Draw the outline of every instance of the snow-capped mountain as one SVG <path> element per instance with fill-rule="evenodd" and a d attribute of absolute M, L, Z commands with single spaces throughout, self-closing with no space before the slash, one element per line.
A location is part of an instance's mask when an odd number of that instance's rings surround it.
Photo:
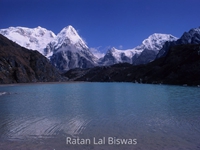
<path fill-rule="evenodd" d="M 148 63 L 156 59 L 166 55 L 168 50 L 171 46 L 183 44 L 200 44 L 200 28 L 194 28 L 183 34 L 179 40 L 177 38 L 169 34 L 164 34 L 156 33 L 151 35 L 143 41 L 141 45 L 136 47 L 132 49 L 124 50 L 120 50 L 113 47 L 107 51 L 104 57 L 98 58 L 91 52 L 91 50 L 77 32 L 72 26 L 68 26 L 63 29 L 56 35 L 51 31 L 39 26 L 35 28 L 19 27 L 10 27 L 6 29 L 0 29 L 0 33 L 9 39 L 26 48 L 38 51 L 49 59 L 59 70 L 63 71 L 68 70 L 74 68 L 86 68 L 95 66 L 100 65 L 110 65 L 118 63 L 122 63 L 126 62 L 135 65 Z"/>
<path fill-rule="evenodd" d="M 148 38 L 143 41 L 141 47 L 140 45 L 140 49 L 143 49 L 142 52 L 137 58 L 133 58 L 132 63 L 132 64 L 136 65 L 141 64 L 146 64 L 155 60 L 157 55 L 162 48 L 165 43 L 168 42 L 175 41 L 179 38 L 172 36 L 174 35 L 168 34 L 155 33 L 155 34 L 150 35 Z"/>
<path fill-rule="evenodd" d="M 189 32 L 184 32 L 182 36 L 178 40 L 169 42 L 166 42 L 163 46 L 163 47 L 159 52 L 156 58 L 158 58 L 162 57 L 166 55 L 168 51 L 171 46 L 186 44 L 200 44 L 200 27 L 196 28 L 194 28 L 188 31 Z"/>
<path fill-rule="evenodd" d="M 106 53 L 104 57 L 103 57 L 99 63 L 102 65 L 110 65 L 120 63 L 132 63 L 132 58 L 135 56 L 136 57 L 140 55 L 142 51 L 143 50 L 137 49 L 133 49 L 123 50 L 119 50 L 113 47 L 114 48 L 109 49 Z"/>
<path fill-rule="evenodd" d="M 86 44 L 78 34 L 76 30 L 71 26 L 67 26 L 56 35 L 51 31 L 46 29 L 39 26 L 37 28 L 17 27 L 10 27 L 6 29 L 0 29 L 0 34 L 1 34 L 7 37 L 7 38 L 28 49 L 37 50 L 42 54 L 48 58 L 49 58 L 52 63 L 53 64 L 58 68 L 63 71 L 64 70 L 68 70 L 72 68 L 78 68 L 76 67 L 83 68 L 92 67 L 96 65 L 97 59 L 91 52 Z"/>
<path fill-rule="evenodd" d="M 14 42 L 15 42 L 21 46 L 27 48 L 27 49 L 38 50 L 42 55 L 43 53 L 43 51 L 47 44 L 53 40 L 56 36 L 52 31 L 46 29 L 39 26 L 37 28 L 33 28 L 19 27 L 10 27 L 6 29 L 0 29 L 0 34 L 4 35 L 6 37 Z"/>
<path fill-rule="evenodd" d="M 55 52 L 63 46 L 66 45 L 73 45 L 77 48 L 76 49 L 82 50 L 83 49 L 88 49 L 88 46 L 86 44 L 78 34 L 76 30 L 70 25 L 66 27 L 61 30 L 54 39 L 47 44 L 45 49 L 44 50 L 44 55 L 47 56 L 52 56 L 53 54 L 53 52 Z"/>
<path fill-rule="evenodd" d="M 160 34 L 157 33 L 150 35 L 148 38 L 143 41 L 141 45 L 136 47 L 132 49 L 124 50 L 120 50 L 113 48 L 108 50 L 101 62 L 102 65 L 110 65 L 118 63 L 123 63 L 125 62 L 133 64 L 145 64 L 154 60 L 159 51 L 162 47 L 166 41 L 172 41 L 177 40 L 177 38 L 169 34 Z"/>
<path fill-rule="evenodd" d="M 155 33 L 151 35 L 141 43 L 143 44 L 139 46 L 139 50 L 140 49 L 143 49 L 144 51 L 144 49 L 156 51 L 159 51 L 162 47 L 166 41 L 173 41 L 179 39 L 175 37 L 170 34 L 163 34 L 159 33 Z M 136 47 L 137 48 L 138 50 L 138 47 Z"/>
<path fill-rule="evenodd" d="M 58 68 L 63 71 L 68 70 L 72 68 L 87 68 L 92 67 L 96 65 L 97 59 L 91 52 L 86 44 L 78 34 L 76 30 L 71 26 L 68 26 L 61 30 L 53 41 L 48 44 L 44 51 L 45 52 L 45 56 L 49 57 L 51 62 Z"/>

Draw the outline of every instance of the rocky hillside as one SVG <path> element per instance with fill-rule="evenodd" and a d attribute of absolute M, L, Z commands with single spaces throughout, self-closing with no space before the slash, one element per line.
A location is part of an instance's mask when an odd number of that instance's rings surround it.
<path fill-rule="evenodd" d="M 4 84 L 13 83 L 19 83 L 40 82 L 46 82 L 63 81 L 66 79 L 61 76 L 55 67 L 54 67 L 50 64 L 49 60 L 37 51 L 27 50 L 29 49 L 24 48 L 9 40 L 7 38 L 0 34 L 0 83 L 6 83 Z"/>
<path fill-rule="evenodd" d="M 112 66 L 102 67 L 96 67 L 92 69 L 76 69 L 68 71 L 68 72 L 64 74 L 72 80 L 81 81 L 104 82 L 125 82 L 148 83 L 164 84 L 189 85 L 200 85 L 200 44 L 189 44 L 185 45 L 177 45 L 169 48 L 167 55 L 156 60 L 148 64 L 144 65 L 133 66 L 127 63 L 123 64 L 117 64 Z"/>

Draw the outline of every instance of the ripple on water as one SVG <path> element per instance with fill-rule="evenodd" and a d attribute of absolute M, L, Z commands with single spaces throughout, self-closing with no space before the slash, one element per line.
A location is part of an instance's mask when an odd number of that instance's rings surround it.
<path fill-rule="evenodd" d="M 122 83 L 79 83 L 75 84 L 58 84 L 13 86 L 1 89 L 0 96 L 0 149 L 16 149 L 24 150 L 27 149 L 76 149 L 72 146 L 66 147 L 65 141 L 65 137 L 69 136 L 74 138 L 78 137 L 89 138 L 97 137 L 97 138 L 113 136 L 119 138 L 138 138 L 138 144 L 133 147 L 121 147 L 121 149 L 139 149 L 143 150 L 154 149 L 191 149 L 195 150 L 199 148 L 200 128 L 200 115 L 199 88 L 181 87 L 169 86 L 141 85 Z M 77 149 L 113 149 L 113 147 L 97 147 L 93 146 L 89 147 L 78 147 Z M 10 93 L 18 93 L 16 94 L 8 94 Z M 5 146 L 10 145 L 10 147 Z"/>
<path fill-rule="evenodd" d="M 0 92 L 0 96 L 7 94 L 9 93 L 6 92 Z"/>

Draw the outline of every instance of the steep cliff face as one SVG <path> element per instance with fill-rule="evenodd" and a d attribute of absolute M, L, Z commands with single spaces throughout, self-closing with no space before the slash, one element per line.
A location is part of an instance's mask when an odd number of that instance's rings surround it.
<path fill-rule="evenodd" d="M 41 54 L 37 51 L 28 50 L 24 48 L 9 40 L 5 37 L 0 34 L 0 83 L 19 83 L 40 82 L 44 82 L 63 81 L 67 78 L 63 78 L 59 73 L 56 68 L 52 66 L 48 59 Z"/>

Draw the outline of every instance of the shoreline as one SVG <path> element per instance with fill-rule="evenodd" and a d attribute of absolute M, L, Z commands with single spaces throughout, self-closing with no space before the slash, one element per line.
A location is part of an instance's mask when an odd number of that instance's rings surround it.
<path fill-rule="evenodd" d="M 59 81 L 61 82 L 57 81 L 55 82 L 37 82 L 21 83 L 16 83 L 4 84 L 0 84 L 0 87 L 9 86 L 25 85 L 32 85 L 47 84 L 65 84 L 80 83 L 126 83 L 141 84 L 156 85 L 174 86 L 185 87 L 191 87 L 200 88 L 200 85 L 189 85 L 185 84 L 181 85 L 177 84 L 162 84 L 156 83 L 158 84 L 154 83 L 142 83 L 128 82 L 124 81 L 120 82 L 114 81 L 107 82 L 95 81 L 96 82 L 92 81 Z"/>
<path fill-rule="evenodd" d="M 4 84 L 0 84 L 0 88 L 2 86 L 9 86 L 24 85 L 31 85 L 46 84 L 60 84 L 75 83 L 83 83 L 87 81 L 63 81 L 61 82 L 57 81 L 55 82 L 36 82 L 22 83 L 16 83 Z"/>

